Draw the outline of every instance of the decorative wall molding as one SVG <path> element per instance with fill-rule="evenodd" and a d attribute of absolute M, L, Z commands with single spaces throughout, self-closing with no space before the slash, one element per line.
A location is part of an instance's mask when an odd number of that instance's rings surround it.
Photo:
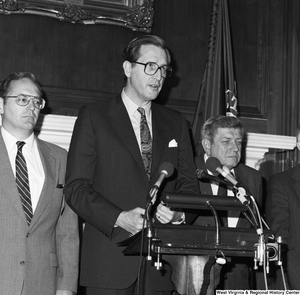
<path fill-rule="evenodd" d="M 287 136 L 275 135 L 256 133 L 247 133 L 247 142 L 245 154 L 245 164 L 255 169 L 259 170 L 261 162 L 264 161 L 264 156 L 270 149 L 293 150 L 296 144 L 295 137 Z M 36 127 L 36 131 L 39 138 L 58 145 L 67 150 L 68 150 L 75 122 L 77 117 L 72 116 L 53 115 L 49 114 L 47 115 L 40 115 L 40 117 Z"/>
<path fill-rule="evenodd" d="M 154 0 L 134 0 L 128 1 L 124 0 L 120 1 L 94 0 L 87 1 L 77 0 L 65 0 L 61 1 L 55 0 L 28 0 L 24 1 L 20 0 L 2 0 L 0 3 L 0 13 L 7 15 L 14 14 L 27 14 L 45 16 L 55 18 L 61 21 L 83 24 L 109 24 L 123 26 L 131 29 L 134 31 L 151 32 L 153 24 L 154 12 Z"/>
<path fill-rule="evenodd" d="M 296 145 L 296 140 L 294 136 L 289 136 L 275 135 L 256 133 L 247 133 L 247 140 L 245 160 L 245 164 L 255 169 L 259 170 L 261 163 L 265 160 L 264 157 L 265 153 L 269 152 L 269 149 L 289 150 L 293 150 Z"/>

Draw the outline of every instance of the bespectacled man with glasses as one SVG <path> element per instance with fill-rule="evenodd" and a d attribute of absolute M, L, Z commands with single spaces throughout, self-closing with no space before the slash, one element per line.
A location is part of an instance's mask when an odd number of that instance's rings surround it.
<path fill-rule="evenodd" d="M 57 146 L 39 139 L 34 134 L 34 129 L 41 110 L 45 105 L 41 88 L 33 74 L 25 72 L 11 74 L 0 84 L 0 113 L 2 117 L 2 123 L 0 135 L 0 246 L 0 271 L 1 293 L 8 295 L 18 294 L 23 295 L 73 295 L 77 293 L 78 270 L 79 237 L 78 232 L 78 217 L 64 201 L 63 189 L 66 169 L 67 151 Z"/>
<path fill-rule="evenodd" d="M 69 150 L 65 189 L 66 199 L 71 208 L 86 221 L 83 236 L 80 284 L 87 287 L 87 295 L 131 295 L 135 294 L 152 295 L 171 294 L 174 286 L 170 278 L 170 266 L 165 263 L 162 270 L 158 270 L 148 261 L 143 260 L 143 270 L 139 272 L 140 260 L 139 256 L 126 256 L 122 253 L 123 249 L 118 243 L 143 230 L 148 193 L 160 176 L 160 166 L 167 161 L 175 167 L 173 175 L 164 180 L 150 215 L 159 223 L 183 223 L 186 215 L 179 210 L 173 211 L 162 204 L 160 199 L 162 191 L 198 194 L 198 188 L 193 159 L 193 153 L 186 120 L 179 112 L 169 109 L 154 102 L 161 90 L 165 80 L 171 73 L 170 54 L 163 39 L 153 35 L 141 35 L 130 42 L 123 52 L 123 68 L 126 79 L 126 84 L 120 95 L 114 98 L 102 99 L 95 103 L 84 106 L 80 111 L 75 125 Z"/>

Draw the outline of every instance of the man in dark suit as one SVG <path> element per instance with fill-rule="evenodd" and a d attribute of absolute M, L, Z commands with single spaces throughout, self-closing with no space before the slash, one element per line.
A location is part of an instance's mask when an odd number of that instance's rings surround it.
<path fill-rule="evenodd" d="M 268 182 L 266 204 L 266 219 L 272 231 L 274 231 L 276 237 L 281 236 L 284 248 L 287 252 L 285 257 L 286 261 L 283 260 L 286 274 L 287 276 L 287 288 L 293 290 L 300 290 L 300 224 L 299 220 L 300 200 L 300 164 L 291 169 L 271 176 Z M 277 289 L 284 289 L 281 271 L 278 271 L 274 288 Z M 297 128 L 297 148 L 300 149 L 300 127 Z"/>
<path fill-rule="evenodd" d="M 10 295 L 73 295 L 77 292 L 79 243 L 78 228 L 78 217 L 65 202 L 63 192 L 65 178 L 67 155 L 66 150 L 47 142 L 38 139 L 33 132 L 41 109 L 45 106 L 45 102 L 41 96 L 42 90 L 32 74 L 26 73 L 14 73 L 5 78 L 0 87 L 0 111 L 2 119 L 2 125 L 0 135 L 0 246 L 0 289 L 1 294 Z"/>
<path fill-rule="evenodd" d="M 218 172 L 207 170 L 206 162 L 209 157 L 213 157 L 218 159 L 223 167 L 226 166 L 234 175 L 238 182 L 246 189 L 247 193 L 253 196 L 256 200 L 257 205 L 260 207 L 262 202 L 262 177 L 258 171 L 241 163 L 240 163 L 242 148 L 242 144 L 244 133 L 243 127 L 241 121 L 235 117 L 231 116 L 218 116 L 207 119 L 202 128 L 202 146 L 205 154 L 198 155 L 195 159 L 197 168 L 213 175 L 218 176 Z M 242 258 L 236 257 L 226 264 L 222 267 L 219 289 L 250 289 L 249 274 L 248 262 L 253 266 L 253 259 L 245 262 Z M 227 211 L 222 213 L 227 214 L 221 220 L 221 226 L 231 227 L 246 228 L 251 226 L 248 220 L 238 212 L 238 215 L 227 216 L 235 213 Z M 206 179 L 199 179 L 199 187 L 202 195 L 221 195 L 219 184 Z M 194 224 L 205 226 L 214 226 L 215 222 L 211 212 L 206 210 L 202 210 Z M 212 284 L 217 284 L 219 279 L 219 273 L 220 267 L 216 266 L 214 277 Z M 224 192 L 225 195 L 234 196 L 233 190 L 227 187 Z"/>
<path fill-rule="evenodd" d="M 75 124 L 69 152 L 65 191 L 68 203 L 85 221 L 82 250 L 80 283 L 87 288 L 87 295 L 135 294 L 136 291 L 140 257 L 126 256 L 122 253 L 125 247 L 119 247 L 118 243 L 142 230 L 148 193 L 151 188 L 159 177 L 161 163 L 171 162 L 175 168 L 173 175 L 165 180 L 160 191 L 198 193 L 197 182 L 189 133 L 186 121 L 180 113 L 154 103 L 163 85 L 165 79 L 171 74 L 170 55 L 165 43 L 161 38 L 151 35 L 143 35 L 130 42 L 123 52 L 123 69 L 127 81 L 122 93 L 113 99 L 105 99 L 82 108 Z M 162 273 L 153 267 L 147 268 L 145 277 L 141 275 L 143 290 L 139 294 L 169 294 L 175 288 L 169 279 L 168 265 L 164 264 Z M 184 219 L 184 213 L 173 211 L 160 202 L 159 192 L 153 216 L 160 223 L 181 223 Z"/>

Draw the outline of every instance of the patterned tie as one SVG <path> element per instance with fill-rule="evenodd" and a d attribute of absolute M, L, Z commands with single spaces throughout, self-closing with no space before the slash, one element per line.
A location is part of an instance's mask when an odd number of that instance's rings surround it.
<path fill-rule="evenodd" d="M 141 149 L 142 157 L 145 169 L 148 179 L 149 181 L 150 179 L 151 170 L 152 156 L 152 142 L 150 130 L 146 120 L 145 111 L 143 108 L 140 107 L 136 110 L 141 114 L 140 129 L 141 145 Z"/>
<path fill-rule="evenodd" d="M 27 166 L 25 159 L 22 153 L 22 149 L 25 144 L 25 142 L 19 141 L 16 143 L 18 148 L 15 164 L 16 162 L 16 183 L 19 193 L 24 211 L 27 221 L 28 225 L 30 225 L 33 215 L 32 205 L 31 202 L 30 191 L 28 175 Z"/>

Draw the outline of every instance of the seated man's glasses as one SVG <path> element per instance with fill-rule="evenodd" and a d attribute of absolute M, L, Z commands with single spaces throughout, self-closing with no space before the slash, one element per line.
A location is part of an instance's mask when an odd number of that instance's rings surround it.
<path fill-rule="evenodd" d="M 145 74 L 152 76 L 152 75 L 156 74 L 156 73 L 160 68 L 162 77 L 167 78 L 171 76 L 172 71 L 172 67 L 168 66 L 169 65 L 164 65 L 160 67 L 155 63 L 153 62 L 143 63 L 135 61 L 136 62 L 131 62 L 137 64 L 144 65 L 144 70 Z"/>
<path fill-rule="evenodd" d="M 33 103 L 35 107 L 35 108 L 39 109 L 43 109 L 45 106 L 45 100 L 42 98 L 41 97 L 24 94 L 19 94 L 16 96 L 4 96 L 7 98 L 16 98 L 16 101 L 17 105 L 22 106 L 27 106 L 29 103 L 32 98 Z"/>

